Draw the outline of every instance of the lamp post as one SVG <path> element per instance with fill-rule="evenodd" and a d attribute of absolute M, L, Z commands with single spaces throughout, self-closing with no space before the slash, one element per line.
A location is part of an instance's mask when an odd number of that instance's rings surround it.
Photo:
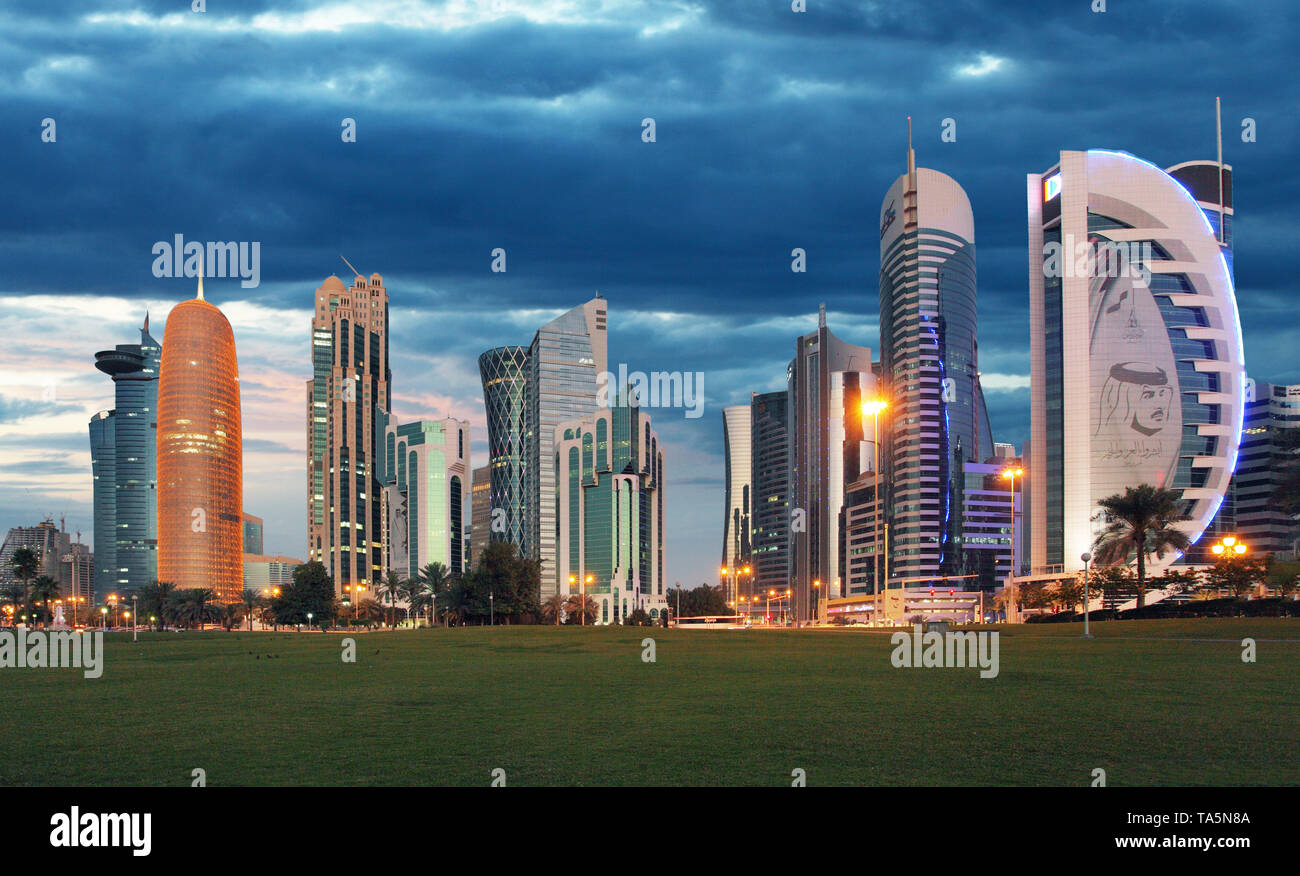
<path fill-rule="evenodd" d="M 1017 477 L 1022 477 L 1024 473 L 1023 468 L 1017 466 L 1003 469 L 1001 473 L 1001 478 L 1010 481 L 1011 534 L 1009 556 L 1009 568 L 1007 580 L 1004 585 L 1004 589 L 1013 590 L 1012 582 L 1016 573 L 1016 500 L 1015 486 Z M 1010 620 L 1010 602 L 1008 602 L 1008 623 Z"/>
<path fill-rule="evenodd" d="M 490 590 L 489 596 L 490 606 L 490 626 L 494 626 L 494 592 Z"/>
<path fill-rule="evenodd" d="M 138 642 L 138 610 L 137 597 L 134 593 L 131 598 L 133 606 L 132 615 L 133 638 L 133 642 Z"/>
<path fill-rule="evenodd" d="M 1085 552 L 1080 556 L 1085 566 L 1084 573 L 1085 592 L 1084 597 L 1084 631 L 1082 637 L 1087 638 L 1092 638 L 1089 629 L 1089 569 L 1088 565 L 1093 556 L 1089 552 Z"/>
<path fill-rule="evenodd" d="M 873 420 L 873 542 L 873 581 L 874 585 L 873 610 L 875 617 L 879 617 L 881 564 L 881 558 L 884 554 L 881 543 L 881 517 L 882 505 L 880 493 L 880 465 L 879 416 L 888 408 L 888 402 L 880 397 L 863 402 L 862 409 L 864 418 L 870 416 Z"/>
<path fill-rule="evenodd" d="M 307 616 L 309 628 L 309 632 L 312 625 L 313 613 L 309 612 L 308 611 Z"/>

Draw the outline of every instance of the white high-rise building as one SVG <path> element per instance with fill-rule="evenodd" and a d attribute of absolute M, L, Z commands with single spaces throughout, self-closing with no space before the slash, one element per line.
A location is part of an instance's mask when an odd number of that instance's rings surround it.
<path fill-rule="evenodd" d="M 1220 203 L 1231 216 L 1223 193 L 1192 192 L 1178 177 L 1183 164 L 1167 171 L 1121 151 L 1062 152 L 1057 166 L 1027 178 L 1030 295 L 1031 425 L 1027 472 L 1031 574 L 1066 573 L 1082 568 L 1081 559 L 1105 524 L 1099 512 L 1098 500 L 1142 483 L 1180 490 L 1190 520 L 1181 525 L 1195 542 L 1219 510 L 1237 459 L 1242 424 L 1245 376 L 1239 320 L 1228 257 L 1230 234 L 1218 239 Z M 1168 555 L 1148 568 L 1156 574 L 1176 557 Z"/>

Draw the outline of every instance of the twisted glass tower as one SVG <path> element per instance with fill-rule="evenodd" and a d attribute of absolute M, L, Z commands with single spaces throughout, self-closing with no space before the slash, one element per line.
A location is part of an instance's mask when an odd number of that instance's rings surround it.
<path fill-rule="evenodd" d="M 204 300 L 201 276 L 196 298 L 175 306 L 167 318 L 158 393 L 157 471 L 158 475 L 158 578 L 181 589 L 206 587 L 215 590 L 218 603 L 238 602 L 243 591 L 242 460 L 241 406 L 235 345 L 231 326 L 219 309 Z"/>
<path fill-rule="evenodd" d="M 490 480 L 489 497 L 489 534 L 480 541 L 474 552 L 480 556 L 488 541 L 506 541 L 516 545 L 522 556 L 530 556 L 533 549 L 533 508 L 527 500 L 535 474 L 529 466 L 532 435 L 528 425 L 528 352 L 523 346 L 509 346 L 487 350 L 478 359 L 483 387 L 488 431 Z"/>

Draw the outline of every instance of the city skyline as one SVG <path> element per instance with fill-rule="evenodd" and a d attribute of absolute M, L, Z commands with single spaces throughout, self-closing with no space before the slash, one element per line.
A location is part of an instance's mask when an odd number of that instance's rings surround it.
<path fill-rule="evenodd" d="M 1088 29 L 1148 28 L 1118 8 L 1104 16 L 1033 16 L 1052 46 L 1029 40 L 1030 22 L 975 31 L 972 52 L 952 51 L 929 11 L 907 26 L 888 16 L 876 25 L 839 6 L 834 34 L 810 14 L 808 32 L 792 35 L 785 19 L 745 18 L 724 8 L 677 30 L 656 31 L 651 51 L 636 45 L 634 33 L 672 21 L 666 7 L 652 4 L 629 21 L 566 22 L 622 41 L 630 60 L 600 59 L 638 74 L 647 51 L 666 52 L 685 81 L 701 84 L 712 116 L 693 110 L 691 96 L 638 75 L 639 89 L 607 84 L 589 68 L 547 78 L 514 109 L 490 81 L 470 81 L 479 109 L 453 103 L 443 122 L 416 121 L 382 74 L 372 80 L 370 96 L 306 91 L 317 118 L 271 97 L 252 111 L 306 158 L 303 173 L 269 185 L 242 151 L 205 169 L 180 165 L 84 188 L 123 204 L 122 215 L 91 220 L 90 237 L 65 232 L 76 210 L 77 172 L 52 197 L 22 193 L 36 182 L 12 179 L 17 196 L 33 205 L 26 233 L 39 235 L 42 266 L 13 246 L 0 299 L 0 325 L 36 343 L 4 354 L 0 441 L 6 483 L 0 494 L 0 525 L 26 525 L 64 512 L 83 533 L 91 531 L 87 419 L 112 405 L 109 383 L 85 363 L 131 334 L 146 307 L 159 327 L 190 281 L 150 277 L 150 245 L 182 231 L 190 239 L 262 241 L 262 285 L 248 290 L 236 280 L 209 281 L 209 292 L 233 323 L 240 348 L 246 415 L 247 506 L 266 516 L 268 550 L 303 557 L 302 392 L 310 292 L 340 267 L 339 251 L 365 270 L 382 272 L 393 302 L 394 410 L 404 421 L 452 416 L 472 423 L 472 465 L 487 460 L 477 355 L 487 348 L 526 340 L 538 326 L 599 291 L 611 304 L 610 347 L 631 369 L 704 371 L 708 404 L 699 422 L 656 410 L 655 427 L 672 454 L 669 582 L 715 581 L 723 484 L 721 408 L 783 387 L 790 339 L 814 329 L 818 302 L 827 301 L 829 322 L 846 341 L 877 349 L 875 210 L 897 170 L 908 114 L 916 119 L 918 160 L 953 177 L 971 196 L 978 241 L 980 354 L 995 439 L 1022 445 L 1029 432 L 1023 181 L 1068 148 L 1122 149 L 1163 166 L 1213 156 L 1213 96 L 1224 94 L 1225 162 L 1233 165 L 1244 218 L 1237 224 L 1236 264 L 1249 376 L 1281 385 L 1300 381 L 1284 342 L 1295 327 L 1285 305 L 1284 244 L 1295 183 L 1284 170 L 1293 122 L 1269 114 L 1280 86 L 1259 74 L 1225 68 L 1198 80 L 1162 72 L 1151 56 L 1178 46 L 1157 41 L 1141 59 L 1111 58 L 1105 82 L 1138 74 L 1164 97 L 1155 107 L 1117 87 L 1104 115 L 1075 114 L 1067 127 L 1037 117 L 1045 95 L 1066 103 L 1087 100 L 1098 83 L 1065 77 Z M 7 98 L 32 118 L 31 131 L 10 135 L 17 165 L 69 172 L 63 162 L 102 141 L 111 155 L 123 144 L 107 131 L 157 136 L 153 121 L 105 109 L 63 117 L 89 82 L 76 61 L 47 67 L 34 60 Z M 24 13 L 16 23 L 36 32 L 43 18 L 71 22 L 91 39 L 83 55 L 99 75 L 117 69 L 116 50 L 147 40 L 162 19 L 97 24 L 48 11 Z M 748 51 L 747 72 L 763 64 L 799 73 L 761 77 L 753 98 L 730 97 L 723 67 L 682 56 L 684 35 L 702 31 L 719 44 Z M 536 37 L 535 51 L 561 68 L 556 24 L 520 15 L 448 27 L 449 41 Z M 935 71 L 891 97 L 866 88 L 875 76 L 902 83 L 887 67 L 900 33 L 918 37 Z M 306 192 L 326 182 L 378 204 L 356 220 L 342 208 L 319 220 Z M 338 34 L 263 25 L 259 32 L 295 53 Z M 196 129 L 219 127 L 240 92 L 205 106 L 175 108 Z M 1182 39 L 1237 34 L 1234 19 L 1209 11 Z M 778 64 L 806 40 L 820 40 L 830 58 L 824 66 Z M 221 212 L 210 218 L 191 208 L 195 188 L 228 188 Z M 1281 36 L 1251 32 L 1241 42 L 1259 58 L 1275 52 Z M 165 96 L 197 80 L 132 84 L 137 91 Z M 41 144 L 37 124 L 48 114 L 60 121 L 58 142 Z M 861 39 L 882 49 L 877 60 L 845 61 Z M 489 253 L 500 245 L 510 254 L 507 274 L 491 274 Z M 413 58 L 398 50 L 387 75 L 413 74 Z M 1259 142 L 1242 143 L 1240 119 L 1259 119 Z M 338 122 L 357 119 L 357 143 L 339 142 Z M 808 273 L 789 271 L 791 248 L 807 250 Z M 185 24 L 178 37 L 201 47 L 212 36 Z M 657 143 L 641 142 L 641 119 L 657 120 Z M 941 141 L 941 121 L 956 119 L 956 142 Z M 378 174 L 399 161 L 413 162 L 411 174 Z M 415 178 L 447 161 L 457 173 Z M 376 23 L 361 40 L 396 34 Z M 418 182 L 418 216 L 405 188 Z M 144 71 L 163 61 L 142 49 Z M 752 172 L 717 175 L 739 161 Z M 136 199 L 116 194 L 123 183 L 139 191 Z M 434 148 L 435 158 L 410 158 L 416 149 Z M 260 140 L 248 155 L 277 151 Z M 230 27 L 259 30 L 246 16 Z M 180 148 L 207 161 L 212 150 Z M 568 95 L 569 110 L 546 109 Z"/>

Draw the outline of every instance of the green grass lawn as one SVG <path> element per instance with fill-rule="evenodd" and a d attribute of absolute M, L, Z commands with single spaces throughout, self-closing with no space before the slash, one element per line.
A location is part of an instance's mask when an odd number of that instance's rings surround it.
<path fill-rule="evenodd" d="M 893 669 L 888 635 L 858 630 L 734 632 L 536 627 L 444 629 L 358 635 L 356 665 L 341 662 L 341 634 L 200 633 L 108 636 L 103 677 L 86 681 L 79 670 L 0 669 L 0 784 L 188 786 L 193 768 L 204 768 L 209 785 L 488 785 L 494 768 L 506 770 L 508 785 L 789 785 L 794 768 L 806 770 L 808 785 L 1088 785 L 1094 768 L 1105 768 L 1110 786 L 1300 784 L 1300 621 L 1279 618 L 1098 622 L 1093 641 L 1079 640 L 1080 625 L 1030 625 L 1002 628 L 999 677 L 983 680 L 974 669 Z M 1242 663 L 1240 642 L 1247 635 L 1258 640 L 1258 662 Z M 641 662 L 642 637 L 657 639 L 657 663 Z"/>

